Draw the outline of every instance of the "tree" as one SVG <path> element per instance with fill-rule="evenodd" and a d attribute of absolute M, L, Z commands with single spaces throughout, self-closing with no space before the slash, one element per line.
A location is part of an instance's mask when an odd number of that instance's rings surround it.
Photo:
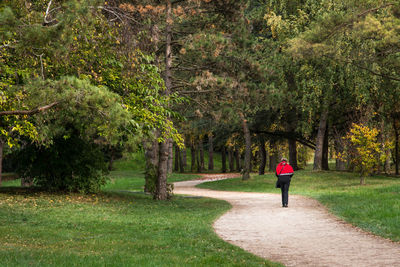
<path fill-rule="evenodd" d="M 365 184 L 365 178 L 373 173 L 377 168 L 382 160 L 384 161 L 384 158 L 381 158 L 380 152 L 381 152 L 380 144 L 377 139 L 379 133 L 377 129 L 373 128 L 360 124 L 353 124 L 351 129 L 346 138 L 349 142 L 349 146 L 347 149 L 347 157 L 349 157 L 352 163 L 355 164 L 355 168 L 360 174 L 360 184 L 363 185 Z"/>
<path fill-rule="evenodd" d="M 171 121 L 164 120 L 172 114 L 167 103 L 177 98 L 173 95 L 169 96 L 163 96 L 164 83 L 160 77 L 159 69 L 152 64 L 153 58 L 143 53 L 137 48 L 129 47 L 132 41 L 124 39 L 123 30 L 127 29 L 114 21 L 122 22 L 118 14 L 106 6 L 97 5 L 97 1 L 89 1 L 82 3 L 72 0 L 68 0 L 55 3 L 51 1 L 38 1 L 25 5 L 26 1 L 7 1 L 1 4 L 0 14 L 1 26 L 0 40 L 2 44 L 0 58 L 1 62 L 0 83 L 3 100 L 1 104 L 9 114 L 14 113 L 19 110 L 29 114 L 57 104 L 57 100 L 50 102 L 46 100 L 53 97 L 52 93 L 41 103 L 31 104 L 32 100 L 26 94 L 25 86 L 31 79 L 48 78 L 55 81 L 62 80 L 62 76 L 67 75 L 89 80 L 97 86 L 105 86 L 122 96 L 122 102 L 130 113 L 136 136 L 149 133 L 154 128 L 160 128 L 160 140 L 172 137 L 179 141 L 180 139 Z M 21 135 L 23 129 L 22 125 L 30 125 L 27 117 L 7 116 L 7 127 L 11 129 L 19 129 Z M 31 133 L 39 125 L 31 125 Z M 7 132 L 3 125 L 3 133 Z"/>
<path fill-rule="evenodd" d="M 366 1 L 338 1 L 335 6 L 323 1 L 321 7 L 317 13 L 315 20 L 308 29 L 291 40 L 289 48 L 291 54 L 297 57 L 325 61 L 329 65 L 335 64 L 344 69 L 352 69 L 346 74 L 346 80 L 353 80 L 355 86 L 349 87 L 356 99 L 360 110 L 372 111 L 364 107 L 368 105 L 374 107 L 374 112 L 370 113 L 369 119 L 374 120 L 372 114 L 376 114 L 384 120 L 376 119 L 390 124 L 387 114 L 395 110 L 397 105 L 390 101 L 399 95 L 399 86 L 398 57 L 394 56 L 399 50 L 398 27 L 400 23 L 398 14 L 399 6 L 398 2 Z M 358 73 L 353 75 L 349 73 Z"/>

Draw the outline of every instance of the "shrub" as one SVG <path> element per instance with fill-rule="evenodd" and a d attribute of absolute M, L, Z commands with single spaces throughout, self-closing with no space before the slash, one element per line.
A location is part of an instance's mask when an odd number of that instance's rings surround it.
<path fill-rule="evenodd" d="M 98 191 L 106 182 L 107 165 L 99 145 L 85 141 L 75 134 L 68 138 L 60 137 L 55 139 L 52 145 L 46 147 L 42 146 L 30 145 L 26 146 L 20 151 L 18 156 L 19 160 L 17 168 L 17 173 L 23 178 L 33 178 L 34 184 L 48 190 L 57 191 L 82 192 L 86 193 Z"/>

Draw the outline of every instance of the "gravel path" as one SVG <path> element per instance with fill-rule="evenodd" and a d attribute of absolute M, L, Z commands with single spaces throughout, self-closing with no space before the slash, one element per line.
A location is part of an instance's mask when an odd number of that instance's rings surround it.
<path fill-rule="evenodd" d="M 218 179 L 231 178 L 226 175 L 206 175 L 200 180 L 181 182 L 175 183 L 174 193 L 179 194 L 201 196 L 226 200 L 234 207 L 215 221 L 213 226 L 217 234 L 224 240 L 257 255 L 288 266 L 358 266 L 362 267 L 393 266 L 400 266 L 400 244 L 369 234 L 338 219 L 332 215 L 321 205 L 316 201 L 306 197 L 289 195 L 289 208 L 281 208 L 281 194 L 253 193 L 218 191 L 195 188 L 194 186 L 205 181 Z"/>

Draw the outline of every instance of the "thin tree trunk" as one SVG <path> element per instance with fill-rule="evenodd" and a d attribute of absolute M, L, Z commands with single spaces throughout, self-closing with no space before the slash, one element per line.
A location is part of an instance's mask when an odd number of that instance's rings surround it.
<path fill-rule="evenodd" d="M 226 149 L 224 145 L 222 148 L 221 154 L 222 166 L 222 173 L 226 173 L 227 170 L 226 165 Z"/>
<path fill-rule="evenodd" d="M 196 157 L 196 162 L 197 168 L 197 172 L 200 173 L 202 172 L 201 158 L 201 154 L 202 154 L 200 150 L 201 148 L 200 141 L 199 141 L 196 146 L 197 147 L 196 152 L 197 150 Z"/>
<path fill-rule="evenodd" d="M 196 166 L 196 156 L 197 154 L 196 147 L 192 142 L 191 147 L 191 171 L 192 173 L 195 172 Z"/>
<path fill-rule="evenodd" d="M 298 170 L 297 151 L 297 147 L 296 140 L 294 139 L 288 139 L 289 155 L 289 162 L 292 167 L 294 170 Z M 286 130 L 290 133 L 295 133 L 297 126 L 297 113 L 295 109 L 292 108 L 287 111 Z M 291 89 L 295 91 L 296 89 L 296 83 L 292 73 L 291 72 L 287 72 L 286 74 L 288 85 Z"/>
<path fill-rule="evenodd" d="M 270 145 L 269 162 L 269 171 L 274 172 L 277 165 L 278 159 L 278 155 L 276 145 L 276 141 L 270 141 Z"/>
<path fill-rule="evenodd" d="M 113 167 L 113 165 L 115 158 L 115 151 L 111 146 L 110 149 L 110 155 L 111 153 L 110 158 L 108 164 L 108 170 L 111 171 L 112 171 Z"/>
<path fill-rule="evenodd" d="M 199 149 L 200 157 L 199 155 L 200 163 L 200 172 L 205 170 L 205 164 L 204 155 L 204 151 L 203 140 L 201 136 L 199 139 Z"/>
<path fill-rule="evenodd" d="M 323 152 L 322 165 L 322 169 L 325 170 L 329 170 L 329 138 L 328 140 L 329 134 L 329 129 L 328 124 L 326 127 L 324 139 Z"/>
<path fill-rule="evenodd" d="M 313 170 L 322 170 L 322 163 L 323 157 L 325 133 L 327 124 L 328 115 L 328 111 L 327 109 L 322 112 L 319 125 L 316 141 L 316 148 L 315 152 Z"/>
<path fill-rule="evenodd" d="M 186 151 L 186 148 L 182 149 L 180 149 L 179 152 L 179 169 L 180 173 L 184 173 L 185 172 L 185 168 L 183 160 L 183 151 Z"/>
<path fill-rule="evenodd" d="M 187 155 L 186 146 L 181 150 L 182 160 L 183 167 L 187 167 Z"/>
<path fill-rule="evenodd" d="M 393 121 L 393 125 L 395 137 L 395 151 L 394 155 L 395 161 L 395 174 L 398 175 L 399 175 L 399 131 L 396 124 L 396 120 L 394 118 Z"/>
<path fill-rule="evenodd" d="M 168 161 L 168 174 L 172 173 L 173 169 L 173 143 L 172 139 L 169 139 Z"/>
<path fill-rule="evenodd" d="M 388 174 L 388 176 L 391 172 L 390 155 L 390 149 L 386 148 L 385 149 L 385 156 L 386 158 L 384 168 L 385 174 Z"/>
<path fill-rule="evenodd" d="M 242 177 L 242 180 L 246 180 L 250 179 L 251 159 L 251 137 L 247 122 L 247 121 L 242 113 L 239 113 L 240 118 L 241 116 L 243 130 L 244 134 L 245 144 L 245 150 L 244 165 Z"/>
<path fill-rule="evenodd" d="M 297 159 L 297 147 L 296 140 L 292 139 L 288 139 L 289 153 L 289 162 L 293 169 L 293 170 L 297 170 L 299 169 Z"/>
<path fill-rule="evenodd" d="M 366 177 L 362 176 L 360 178 L 360 185 L 365 185 L 365 178 Z"/>
<path fill-rule="evenodd" d="M 342 155 L 344 151 L 344 148 L 342 138 L 337 132 L 335 135 L 334 143 L 336 152 L 336 170 L 339 171 L 345 171 L 346 169 L 346 162 L 339 156 L 337 155 Z"/>
<path fill-rule="evenodd" d="M 265 174 L 266 160 L 266 156 L 265 141 L 263 136 L 262 135 L 258 135 L 259 139 L 259 157 L 260 161 L 259 170 L 259 175 L 263 175 Z"/>
<path fill-rule="evenodd" d="M 228 156 L 229 170 L 230 172 L 234 172 L 235 171 L 234 162 L 234 152 L 232 147 L 229 147 L 228 150 Z"/>
<path fill-rule="evenodd" d="M 2 184 L 2 170 L 3 158 L 4 142 L 1 138 L 0 141 L 0 188 Z"/>
<path fill-rule="evenodd" d="M 179 171 L 179 167 L 180 151 L 179 146 L 175 145 L 175 149 L 174 162 L 174 171 L 177 172 Z"/>
<path fill-rule="evenodd" d="M 163 142 L 159 144 L 159 155 L 158 174 L 156 186 L 156 193 L 154 198 L 158 200 L 165 200 L 168 198 L 167 185 L 168 163 L 170 146 L 169 148 L 169 141 L 168 139 Z M 172 84 L 172 20 L 172 7 L 171 0 L 166 0 L 166 41 L 165 45 L 166 49 L 165 60 L 165 75 L 164 79 L 166 88 L 165 93 L 167 95 L 171 92 Z"/>
<path fill-rule="evenodd" d="M 240 162 L 240 154 L 239 149 L 235 149 L 235 159 L 236 171 L 239 172 L 241 171 Z"/>
<path fill-rule="evenodd" d="M 380 124 L 381 128 L 380 133 L 378 137 L 378 141 L 379 141 L 381 146 L 381 150 L 377 156 L 377 161 L 379 162 L 381 158 L 382 158 L 384 154 L 386 159 L 387 153 L 387 149 L 385 145 L 387 138 L 385 132 L 385 123 L 382 117 Z M 385 161 L 378 165 L 378 173 L 381 173 L 383 168 L 383 172 L 386 174 L 388 174 L 386 167 L 386 162 L 388 161 Z"/>
<path fill-rule="evenodd" d="M 208 169 L 209 170 L 214 170 L 213 151 L 214 153 L 213 148 L 213 134 L 211 133 L 210 132 L 208 136 L 209 144 L 209 151 L 208 149 L 209 154 Z"/>

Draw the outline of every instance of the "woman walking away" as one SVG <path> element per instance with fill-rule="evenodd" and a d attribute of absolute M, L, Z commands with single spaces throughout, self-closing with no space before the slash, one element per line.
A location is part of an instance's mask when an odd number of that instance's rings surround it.
<path fill-rule="evenodd" d="M 288 194 L 291 178 L 294 174 L 293 169 L 287 162 L 287 158 L 282 158 L 281 161 L 276 168 L 276 175 L 278 178 L 276 185 L 277 188 L 281 188 L 282 196 L 282 207 L 288 207 Z"/>

